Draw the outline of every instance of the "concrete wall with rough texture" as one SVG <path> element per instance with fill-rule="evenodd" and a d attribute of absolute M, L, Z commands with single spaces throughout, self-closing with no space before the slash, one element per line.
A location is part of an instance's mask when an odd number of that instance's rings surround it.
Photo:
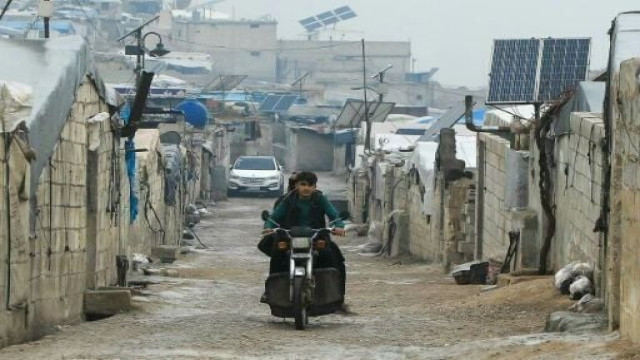
<path fill-rule="evenodd" d="M 482 258 L 487 259 L 504 259 L 509 245 L 507 223 L 507 210 L 505 206 L 506 164 L 506 153 L 510 147 L 510 141 L 496 135 L 481 132 L 478 136 L 478 151 L 479 157 L 484 159 L 484 162 L 478 162 L 478 168 L 482 167 L 479 173 L 485 175 L 477 179 L 477 190 L 483 192 L 483 203 L 478 202 L 476 207 L 483 207 L 476 212 L 483 218 L 477 220 L 482 222 L 481 227 L 481 235 Z"/>
<path fill-rule="evenodd" d="M 48 165 L 38 179 L 29 179 L 29 164 L 25 161 L 28 145 L 15 139 L 10 147 L 9 170 L 11 186 L 5 187 L 6 166 L 3 141 L 0 141 L 0 188 L 9 190 L 8 202 L 5 191 L 0 191 L 0 270 L 0 283 L 2 306 L 0 313 L 0 347 L 38 337 L 57 324 L 79 322 L 83 316 L 84 289 L 114 284 L 116 280 L 115 254 L 130 254 L 135 251 L 150 254 L 150 245 L 158 242 L 158 235 L 148 232 L 136 233 L 135 226 L 129 225 L 129 186 L 124 167 L 124 152 L 121 143 L 113 141 L 110 119 L 95 120 L 94 116 L 107 111 L 107 106 L 100 97 L 93 82 L 88 79 L 76 90 L 76 99 L 66 123 L 59 135 L 53 134 L 58 140 Z M 148 181 L 151 191 L 150 201 L 163 211 L 163 179 L 162 164 L 152 151 L 141 170 L 153 172 Z M 180 207 L 173 207 L 159 215 L 174 236 L 174 244 L 179 239 L 181 227 Z M 34 236 L 29 236 L 30 198 L 35 206 Z M 28 193 L 32 181 L 37 182 L 37 193 Z"/>
<path fill-rule="evenodd" d="M 118 184 L 127 181 L 124 165 L 118 153 L 119 144 L 113 137 L 110 120 L 106 119 L 98 122 L 90 122 L 87 126 L 89 142 L 87 169 L 87 213 L 86 272 L 87 288 L 117 284 L 117 280 L 115 264 L 115 258 L 120 252 L 120 230 L 125 221 L 123 204 L 118 191 Z"/>
<path fill-rule="evenodd" d="M 293 151 L 289 154 L 293 159 L 291 160 L 292 170 L 307 171 L 333 171 L 333 161 L 334 151 L 332 137 L 331 135 L 322 135 L 302 129 L 297 129 L 293 128 L 289 130 L 292 134 L 292 138 L 295 138 L 295 142 L 292 141 L 290 149 Z"/>
<path fill-rule="evenodd" d="M 95 88 L 91 82 L 84 82 L 77 91 L 76 102 L 72 107 L 70 116 L 60 135 L 56 148 L 50 160 L 51 166 L 46 167 L 39 179 L 31 179 L 38 182 L 37 195 L 36 243 L 34 247 L 34 262 L 38 268 L 32 274 L 32 288 L 39 289 L 32 292 L 31 302 L 38 326 L 55 324 L 65 321 L 78 321 L 82 318 L 83 302 L 83 294 L 86 284 L 87 184 L 87 119 L 106 110 L 106 106 L 100 100 Z"/>
<path fill-rule="evenodd" d="M 640 59 L 636 58 L 622 63 L 619 78 L 619 85 L 617 93 L 619 117 L 614 129 L 613 177 L 618 173 L 621 175 L 612 186 L 620 186 L 615 191 L 613 199 L 612 216 L 618 216 L 620 220 L 619 229 L 611 229 L 620 233 L 619 256 L 619 321 L 621 337 L 640 344 L 640 264 L 637 259 L 640 252 L 640 114 L 640 91 L 637 80 L 637 75 L 640 71 Z M 615 206 L 617 200 L 619 207 Z"/>
<path fill-rule="evenodd" d="M 550 260 L 550 269 L 558 269 L 572 261 L 588 262 L 598 269 L 602 266 L 599 262 L 600 252 L 600 233 L 593 233 L 596 221 L 600 215 L 601 208 L 602 164 L 602 153 L 599 145 L 604 137 L 604 126 L 602 120 L 602 114 L 574 113 L 571 116 L 571 134 L 556 138 L 555 153 L 555 173 L 554 182 L 555 186 L 556 230 Z"/>

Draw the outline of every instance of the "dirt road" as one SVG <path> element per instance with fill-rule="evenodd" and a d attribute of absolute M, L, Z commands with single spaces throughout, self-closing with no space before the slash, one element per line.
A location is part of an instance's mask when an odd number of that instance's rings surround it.
<path fill-rule="evenodd" d="M 479 286 L 458 286 L 436 266 L 406 258 L 386 259 L 358 254 L 358 247 L 367 239 L 352 237 L 339 239 L 348 261 L 347 301 L 355 315 L 335 315 L 313 318 L 307 331 L 296 331 L 291 321 L 284 322 L 270 315 L 268 307 L 258 302 L 269 262 L 255 247 L 261 224 L 259 217 L 260 210 L 271 207 L 272 199 L 235 198 L 218 204 L 210 215 L 196 229 L 210 249 L 196 250 L 169 267 L 175 270 L 172 277 L 150 276 L 159 283 L 150 287 L 143 296 L 135 296 L 135 311 L 99 321 L 62 327 L 60 331 L 33 343 L 18 345 L 0 350 L 0 359 L 259 359 L 527 359 L 554 359 L 571 358 L 606 359 L 614 357 L 619 346 L 615 335 L 576 335 L 541 334 L 547 313 L 556 309 L 565 309 L 568 304 L 566 298 L 555 293 L 548 279 L 528 282 L 481 294 Z"/>

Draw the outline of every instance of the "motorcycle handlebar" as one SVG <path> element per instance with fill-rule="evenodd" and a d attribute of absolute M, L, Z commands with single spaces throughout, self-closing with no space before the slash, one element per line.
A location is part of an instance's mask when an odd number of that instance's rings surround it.
<path fill-rule="evenodd" d="M 282 228 L 274 228 L 270 229 L 263 229 L 261 235 L 263 236 L 270 235 L 277 232 L 278 231 L 283 231 L 287 233 L 289 235 L 291 234 L 291 230 L 286 229 Z M 308 229 L 311 231 L 315 233 L 316 234 L 321 231 L 326 230 L 332 233 L 337 229 L 341 229 L 342 228 L 331 227 L 327 227 L 329 228 L 312 229 Z"/>

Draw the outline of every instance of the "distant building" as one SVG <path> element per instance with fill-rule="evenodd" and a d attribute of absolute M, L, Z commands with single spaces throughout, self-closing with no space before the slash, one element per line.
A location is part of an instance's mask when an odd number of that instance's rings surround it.
<path fill-rule="evenodd" d="M 276 75 L 277 22 L 273 20 L 236 20 L 217 18 L 201 19 L 198 11 L 190 19 L 174 15 L 170 41 L 172 50 L 190 52 L 210 52 L 214 73 L 227 75 L 238 74 L 247 75 L 252 78 L 268 81 L 275 81 Z"/>
<path fill-rule="evenodd" d="M 337 82 L 357 82 L 362 83 L 362 46 L 360 41 L 281 40 L 279 44 L 277 82 L 291 82 L 306 72 L 311 72 L 315 83 L 331 84 Z M 389 80 L 403 80 L 406 73 L 410 72 L 411 58 L 411 43 L 407 41 L 371 41 L 365 43 L 367 67 L 369 73 L 374 73 L 392 65 L 386 75 Z"/>

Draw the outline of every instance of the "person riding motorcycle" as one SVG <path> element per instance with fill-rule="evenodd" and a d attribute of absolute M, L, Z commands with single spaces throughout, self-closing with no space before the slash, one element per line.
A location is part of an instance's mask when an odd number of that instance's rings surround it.
<path fill-rule="evenodd" d="M 294 227 L 307 227 L 316 229 L 326 227 L 325 216 L 334 222 L 335 228 L 332 233 L 337 236 L 345 236 L 344 222 L 338 219 L 339 215 L 336 209 L 322 193 L 316 189 L 317 183 L 317 175 L 312 172 L 301 172 L 296 175 L 296 184 L 295 189 L 285 195 L 275 209 L 270 220 L 265 221 L 264 228 L 268 230 L 280 227 L 287 229 Z M 336 243 L 327 238 L 328 244 L 327 248 L 318 252 L 318 267 L 333 267 L 339 271 L 342 279 L 341 289 L 343 296 L 345 292 L 346 276 L 345 259 Z M 270 267 L 270 274 L 289 271 L 289 265 L 286 255 L 279 251 L 271 251 L 265 252 L 261 247 L 261 250 L 271 256 Z"/>

